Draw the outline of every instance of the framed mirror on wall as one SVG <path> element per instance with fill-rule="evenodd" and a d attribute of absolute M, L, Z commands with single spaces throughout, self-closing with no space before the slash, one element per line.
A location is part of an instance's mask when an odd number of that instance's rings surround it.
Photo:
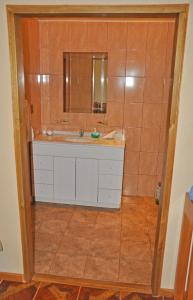
<path fill-rule="evenodd" d="M 108 75 L 107 77 L 108 67 L 108 58 L 107 53 L 89 53 L 65 52 L 63 55 L 63 112 L 80 113 L 106 113 Z"/>

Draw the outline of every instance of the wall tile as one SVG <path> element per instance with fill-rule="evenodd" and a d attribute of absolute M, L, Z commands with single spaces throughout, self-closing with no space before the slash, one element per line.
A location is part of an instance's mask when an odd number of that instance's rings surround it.
<path fill-rule="evenodd" d="M 32 127 L 36 130 L 40 130 L 41 124 L 41 99 L 40 88 L 40 84 L 38 80 L 38 75 L 26 75 L 25 78 L 25 85 L 26 99 L 27 99 L 29 103 L 33 105 L 33 112 L 31 115 L 31 119 Z"/>
<path fill-rule="evenodd" d="M 40 75 L 39 80 L 40 80 L 40 84 L 41 100 L 45 99 L 43 98 L 48 98 L 49 100 L 50 96 L 50 91 L 51 87 L 50 82 L 52 82 L 51 77 L 50 75 Z"/>
<path fill-rule="evenodd" d="M 144 103 L 143 106 L 143 117 L 142 126 L 148 128 L 156 127 L 160 127 L 161 120 L 163 108 L 163 106 L 162 104 L 150 103 Z"/>
<path fill-rule="evenodd" d="M 112 77 L 113 76 L 125 76 L 125 72 L 126 56 L 126 51 L 124 50 L 119 50 L 113 51 L 115 50 L 108 52 L 108 76 Z"/>
<path fill-rule="evenodd" d="M 148 77 L 145 79 L 144 96 L 144 102 L 162 102 L 163 100 L 164 85 L 164 81 L 162 78 L 152 77 Z"/>
<path fill-rule="evenodd" d="M 42 106 L 41 113 L 41 121 L 43 125 L 44 123 L 44 126 L 47 125 L 49 126 L 50 122 L 50 111 L 51 113 L 50 106 L 50 99 L 48 98 L 43 98 L 41 102 L 41 108 Z"/>
<path fill-rule="evenodd" d="M 107 104 L 107 113 L 105 118 L 107 121 L 108 126 L 115 126 L 122 127 L 123 123 L 123 104 L 116 102 L 110 102 L 110 100 Z"/>
<path fill-rule="evenodd" d="M 50 111 L 52 112 L 50 115 L 52 122 L 53 123 L 57 122 L 62 118 L 63 110 L 63 86 L 62 84 L 63 76 L 57 75 L 50 75 L 49 78 L 49 85 L 43 84 L 41 86 L 41 93 L 45 95 L 49 98 L 50 107 Z"/>
<path fill-rule="evenodd" d="M 107 23 L 105 22 L 88 22 L 87 25 L 87 47 L 88 51 L 107 51 Z"/>
<path fill-rule="evenodd" d="M 48 22 L 48 46 L 50 50 L 55 50 L 55 49 L 63 51 L 68 51 L 69 49 L 69 32 L 70 32 L 68 24 L 72 24 L 66 21 L 62 20 L 52 20 Z M 56 33 L 57 31 L 57 35 Z"/>
<path fill-rule="evenodd" d="M 40 85 L 38 75 L 31 74 L 27 74 L 26 76 L 25 74 L 25 86 L 26 88 L 25 93 L 27 98 L 30 102 L 34 100 L 32 99 L 39 100 L 40 100 Z"/>
<path fill-rule="evenodd" d="M 105 114 L 88 114 L 86 120 L 86 128 L 89 130 L 93 130 L 95 128 L 100 131 L 104 131 L 104 128 L 106 124 L 105 119 Z"/>
<path fill-rule="evenodd" d="M 171 69 L 169 65 L 171 60 L 174 26 L 167 23 L 132 22 L 106 22 L 97 21 L 91 22 L 87 20 L 75 21 L 70 20 L 62 23 L 53 21 L 53 26 L 48 29 L 46 24 L 43 20 L 40 29 L 41 42 L 40 69 L 41 74 L 51 74 L 50 79 L 51 84 L 49 90 L 46 84 L 40 88 L 43 98 L 42 122 L 51 129 L 66 130 L 77 130 L 81 128 L 91 130 L 95 127 L 101 131 L 107 132 L 114 129 L 121 129 L 124 123 L 126 136 L 125 169 L 123 192 L 127 195 L 153 195 L 155 185 L 161 172 L 161 158 L 165 145 L 165 125 L 167 106 L 171 84 Z M 101 115 L 84 113 L 63 113 L 63 95 L 61 82 L 63 74 L 63 52 L 64 51 L 108 51 L 108 93 L 107 114 Z M 57 39 L 54 33 L 57 27 Z M 155 157 L 159 150 L 158 160 Z M 170 49 L 166 51 L 168 44 Z M 50 113 L 50 125 L 48 121 Z M 45 27 L 45 35 L 43 36 Z"/>
<path fill-rule="evenodd" d="M 131 196 L 132 195 L 137 195 L 138 193 L 138 175 L 130 175 L 124 174 L 123 183 L 123 195 L 127 196 L 127 195 Z"/>
<path fill-rule="evenodd" d="M 126 174 L 133 175 L 138 174 L 139 170 L 139 152 L 134 152 L 126 151 L 125 153 L 124 170 L 124 174 Z"/>
<path fill-rule="evenodd" d="M 162 127 L 160 131 L 159 140 L 159 150 L 160 152 L 164 152 L 166 149 L 166 127 Z"/>
<path fill-rule="evenodd" d="M 163 101 L 170 102 L 171 102 L 172 90 L 172 88 L 173 80 L 170 78 L 166 79 L 164 79 L 164 88 L 163 97 Z"/>
<path fill-rule="evenodd" d="M 22 19 L 21 22 L 22 41 L 23 45 L 23 51 L 24 67 L 25 76 L 27 72 L 28 74 L 30 70 L 29 67 L 29 41 L 28 43 L 29 37 L 29 30 L 28 19 Z"/>
<path fill-rule="evenodd" d="M 61 104 L 61 110 L 63 107 L 63 76 L 59 75 L 50 75 L 49 78 L 49 87 L 48 85 L 49 91 L 49 95 L 50 99 L 56 100 L 54 99 L 59 99 L 59 100 Z M 47 86 L 46 83 L 45 86 Z M 43 83 L 42 84 L 43 86 Z"/>
<path fill-rule="evenodd" d="M 163 169 L 164 157 L 164 153 L 162 152 L 160 153 L 158 153 L 157 165 L 156 170 L 156 174 L 161 176 L 162 174 Z"/>
<path fill-rule="evenodd" d="M 57 49 L 52 48 L 54 49 L 49 49 L 48 56 L 49 54 L 49 74 L 58 74 L 63 75 L 63 52 L 62 52 L 56 48 Z"/>
<path fill-rule="evenodd" d="M 122 102 L 123 104 L 124 100 L 124 96 L 125 82 L 125 77 L 110 77 L 108 80 L 108 96 L 107 96 L 109 101 Z"/>
<path fill-rule="evenodd" d="M 125 98 L 126 102 L 130 101 L 131 102 L 143 102 L 143 98 L 144 88 L 145 78 L 135 77 L 126 77 L 125 92 Z"/>
<path fill-rule="evenodd" d="M 160 129 L 158 128 L 142 128 L 141 143 L 141 151 L 148 152 L 157 152 L 159 148 L 159 144 L 160 140 L 159 141 L 160 133 Z"/>
<path fill-rule="evenodd" d="M 127 33 L 127 23 L 125 22 L 108 22 L 108 48 L 111 49 L 126 49 Z"/>
<path fill-rule="evenodd" d="M 73 22 L 73 21 L 68 23 L 69 29 L 69 43 L 70 51 L 82 51 L 87 50 L 87 22 L 81 22 L 83 21 L 77 22 Z"/>
<path fill-rule="evenodd" d="M 138 188 L 138 195 L 143 196 L 154 196 L 155 194 L 155 188 L 157 177 L 155 176 L 139 175 Z"/>
<path fill-rule="evenodd" d="M 141 127 L 142 119 L 142 103 L 126 103 L 124 109 L 124 127 Z"/>
<path fill-rule="evenodd" d="M 40 49 L 47 48 L 48 48 L 48 24 L 49 22 L 45 20 L 38 20 L 39 26 L 39 37 Z"/>
<path fill-rule="evenodd" d="M 145 76 L 145 52 L 143 52 L 140 50 L 136 51 L 131 51 L 127 52 L 126 70 L 126 75 L 129 76 L 141 77 Z"/>
<path fill-rule="evenodd" d="M 35 19 L 24 19 L 22 23 L 23 42 L 24 46 L 23 53 L 24 51 L 24 68 L 25 74 L 39 74 L 40 66 L 40 54 L 39 33 L 39 24 L 37 20 Z"/>
<path fill-rule="evenodd" d="M 162 104 L 161 115 L 161 127 L 163 128 L 167 128 L 165 127 L 169 126 L 169 117 L 168 119 L 169 115 L 169 103 L 165 102 Z"/>
<path fill-rule="evenodd" d="M 162 55 L 165 55 L 167 44 L 168 25 L 168 23 L 166 22 L 148 22 L 148 28 L 147 47 L 147 51 L 149 52 L 160 49 L 161 52 L 162 50 Z"/>
<path fill-rule="evenodd" d="M 49 58 L 50 60 L 49 53 L 49 49 L 47 48 L 42 48 L 40 52 L 40 74 L 48 74 L 50 73 Z"/>
<path fill-rule="evenodd" d="M 145 51 L 146 47 L 147 37 L 147 29 L 148 23 L 146 22 L 128 22 L 127 33 L 127 50 L 130 51 L 134 50 L 137 51 Z"/>
<path fill-rule="evenodd" d="M 126 150 L 131 151 L 139 151 L 140 149 L 140 140 L 141 132 L 141 128 L 125 128 L 126 144 Z"/>
<path fill-rule="evenodd" d="M 140 152 L 139 172 L 139 174 L 148 175 L 156 175 L 157 162 L 158 154 L 157 152 L 152 153 L 144 152 Z"/>
<path fill-rule="evenodd" d="M 165 77 L 168 78 L 172 77 L 173 75 L 174 60 L 173 58 L 174 54 L 175 38 L 175 29 L 176 27 L 175 22 L 169 22 L 168 25 L 168 29 L 167 44 L 166 61 L 165 66 L 166 64 L 165 73 Z"/>
<path fill-rule="evenodd" d="M 166 49 L 164 54 L 162 51 L 162 49 L 157 49 L 148 52 L 146 58 L 146 76 L 150 77 L 154 77 L 163 78 L 165 75 L 165 69 L 166 53 Z"/>
<path fill-rule="evenodd" d="M 146 68 L 146 75 L 149 77 L 164 77 L 165 71 L 166 52 L 167 46 L 168 22 L 149 22 L 148 25 L 148 30 L 147 47 Z"/>

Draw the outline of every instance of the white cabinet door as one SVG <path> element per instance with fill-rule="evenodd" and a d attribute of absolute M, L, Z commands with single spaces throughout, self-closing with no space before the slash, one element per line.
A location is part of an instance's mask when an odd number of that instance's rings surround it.
<path fill-rule="evenodd" d="M 76 161 L 76 202 L 88 202 L 97 203 L 98 193 L 98 161 L 94 159 L 79 159 L 79 157 Z"/>
<path fill-rule="evenodd" d="M 72 203 L 75 199 L 75 158 L 55 157 L 54 158 L 54 200 L 57 202 L 68 202 L 72 201 Z"/>

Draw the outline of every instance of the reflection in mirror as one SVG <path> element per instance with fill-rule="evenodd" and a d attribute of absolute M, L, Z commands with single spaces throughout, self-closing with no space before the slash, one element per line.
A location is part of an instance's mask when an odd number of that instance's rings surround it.
<path fill-rule="evenodd" d="M 106 113 L 107 91 L 107 67 L 108 61 L 106 53 L 64 53 L 63 66 L 63 70 L 64 78 L 63 82 L 64 92 L 64 103 L 63 107 L 64 112 L 91 113 Z"/>

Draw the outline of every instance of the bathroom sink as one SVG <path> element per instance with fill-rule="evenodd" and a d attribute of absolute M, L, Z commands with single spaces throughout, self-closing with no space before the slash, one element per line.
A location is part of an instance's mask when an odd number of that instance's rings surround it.
<path fill-rule="evenodd" d="M 88 143 L 92 141 L 90 138 L 80 137 L 69 137 L 64 139 L 66 140 L 64 141 L 71 142 L 75 142 Z"/>

